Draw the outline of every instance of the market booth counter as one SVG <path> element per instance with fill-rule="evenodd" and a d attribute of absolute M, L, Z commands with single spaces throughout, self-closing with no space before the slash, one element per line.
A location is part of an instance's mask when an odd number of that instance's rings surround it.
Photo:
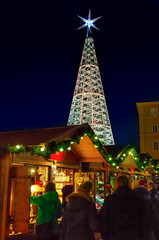
<path fill-rule="evenodd" d="M 105 159 L 95 146 L 95 147 L 91 144 L 91 140 L 87 137 L 86 139 L 85 137 L 85 142 L 81 140 L 81 143 L 79 147 L 77 145 L 75 146 L 74 151 L 78 147 L 80 152 L 80 156 L 81 156 L 80 160 L 82 167 L 82 172 L 75 173 L 75 184 L 75 193 L 77 190 L 79 185 L 83 182 L 87 180 L 91 180 L 94 184 L 93 185 L 92 196 L 95 201 L 97 210 L 98 209 L 100 209 L 104 202 L 104 199 L 106 195 L 106 184 L 110 165 L 107 163 Z M 88 151 L 88 146 L 90 146 L 90 148 Z M 105 149 L 103 146 L 103 150 Z M 107 156 L 107 152 L 105 152 L 106 154 Z"/>
<path fill-rule="evenodd" d="M 138 153 L 136 149 L 130 145 L 125 146 L 127 147 L 109 146 L 105 147 L 108 153 L 108 161 L 111 165 L 109 176 L 109 182 L 112 186 L 112 188 L 109 192 L 114 191 L 115 182 L 117 177 L 123 174 L 127 175 L 129 179 L 130 187 L 134 181 L 138 179 L 143 179 L 141 178 L 147 179 L 151 178 L 151 174 L 146 170 L 148 165 L 151 160 L 151 156 L 148 154 L 142 154 Z"/>
<path fill-rule="evenodd" d="M 59 128 L 40 129 L 0 133 L 0 146 L 4 146 L 0 148 L 0 184 L 0 203 L 3 210 L 0 214 L 0 240 L 13 239 L 17 236 L 21 236 L 20 240 L 24 235 L 33 232 L 37 216 L 37 207 L 30 204 L 30 196 L 43 194 L 44 189 L 47 182 L 51 181 L 55 182 L 57 191 L 62 203 L 62 188 L 66 185 L 71 185 L 75 187 L 79 187 L 80 180 L 81 176 L 83 182 L 91 176 L 91 180 L 95 180 L 95 172 L 91 173 L 89 167 L 90 163 L 104 163 L 105 161 L 106 152 L 94 133 L 87 123 L 79 126 L 70 126 Z M 95 186 L 92 193 L 93 197 L 95 193 Z"/>
<path fill-rule="evenodd" d="M 90 172 L 91 170 L 94 174 L 94 178 L 95 196 L 95 201 L 97 210 L 100 210 L 104 202 L 105 196 L 106 198 L 107 190 L 107 184 L 109 177 L 110 165 L 108 163 L 104 162 L 100 162 L 98 163 L 90 163 Z"/>

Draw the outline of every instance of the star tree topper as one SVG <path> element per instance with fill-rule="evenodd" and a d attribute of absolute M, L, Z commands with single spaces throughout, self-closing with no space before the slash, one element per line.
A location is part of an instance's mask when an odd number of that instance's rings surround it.
<path fill-rule="evenodd" d="M 87 38 L 90 31 L 91 34 L 91 27 L 96 28 L 94 29 L 101 30 L 95 26 L 94 23 L 95 22 L 103 16 L 98 17 L 94 19 L 91 19 L 91 10 L 89 10 L 88 19 L 86 19 L 78 15 L 78 17 L 84 21 L 85 23 L 76 30 L 79 30 L 87 26 L 87 36 L 86 34 Z"/>

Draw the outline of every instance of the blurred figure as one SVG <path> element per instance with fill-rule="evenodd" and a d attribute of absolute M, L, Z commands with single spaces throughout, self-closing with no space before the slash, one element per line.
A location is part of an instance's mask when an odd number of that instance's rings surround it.
<path fill-rule="evenodd" d="M 148 186 L 148 187 L 150 190 L 149 181 L 147 185 L 146 185 L 146 181 L 143 179 L 139 179 L 141 180 L 136 180 L 133 185 L 133 188 L 136 193 L 137 193 L 140 200 L 142 204 L 142 207 L 140 211 L 140 217 L 141 221 L 140 223 L 142 239 L 145 240 L 150 240 L 159 239 L 159 222 L 158 217 L 155 210 L 152 199 L 150 193 L 147 189 L 146 186 Z"/>
<path fill-rule="evenodd" d="M 154 185 L 153 181 L 151 180 L 149 180 L 147 186 L 148 192 L 149 190 L 150 197 L 152 201 L 154 208 L 158 215 L 159 218 L 159 188 L 155 188 Z"/>
<path fill-rule="evenodd" d="M 36 232 L 37 240 L 53 240 L 58 239 L 58 231 L 59 233 L 58 224 L 58 218 L 60 218 L 62 213 L 61 207 L 61 203 L 58 197 L 58 194 L 55 189 L 55 184 L 52 182 L 48 182 L 45 188 L 45 192 L 43 195 L 37 196 L 31 196 L 30 200 L 31 204 L 37 205 L 38 209 L 38 215 L 37 219 Z"/>
<path fill-rule="evenodd" d="M 65 211 L 66 203 L 67 205 L 66 197 L 72 193 L 73 191 L 73 186 L 71 185 L 66 185 L 62 188 L 63 198 L 62 204 L 63 212 Z"/>
<path fill-rule="evenodd" d="M 147 190 L 150 192 L 153 188 L 154 190 L 154 185 L 152 180 L 148 180 L 147 183 Z"/>
<path fill-rule="evenodd" d="M 116 189 L 113 194 L 110 195 L 106 197 L 103 205 L 99 214 L 101 222 L 101 229 L 104 240 L 146 240 L 141 238 L 140 231 L 140 216 L 141 202 L 138 198 L 137 194 L 132 190 L 130 189 L 129 184 L 129 180 L 127 176 L 126 175 L 122 175 L 117 178 L 116 183 Z"/>
<path fill-rule="evenodd" d="M 81 184 L 79 188 L 78 193 L 72 193 L 72 194 L 68 196 L 67 200 L 68 202 L 66 206 L 62 221 L 62 229 L 61 240 L 91 240 L 95 239 L 102 240 L 101 235 L 99 232 L 99 225 L 97 211 L 91 197 L 90 196 L 90 192 L 92 188 L 92 182 L 88 181 L 87 181 L 82 184 Z"/>

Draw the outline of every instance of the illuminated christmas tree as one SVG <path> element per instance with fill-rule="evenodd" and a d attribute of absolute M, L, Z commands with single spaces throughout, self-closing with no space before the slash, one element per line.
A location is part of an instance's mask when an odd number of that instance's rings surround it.
<path fill-rule="evenodd" d="M 95 133 L 99 138 L 103 145 L 114 145 L 114 141 L 111 126 L 107 107 L 105 98 L 98 64 L 93 39 L 91 35 L 91 26 L 99 30 L 93 23 L 102 17 L 91 20 L 91 13 L 89 10 L 88 20 L 78 16 L 86 23 L 77 29 L 81 29 L 87 25 L 87 33 L 85 41 L 81 60 L 77 78 L 71 107 L 68 121 L 68 125 L 76 125 L 84 123 L 89 123 Z"/>

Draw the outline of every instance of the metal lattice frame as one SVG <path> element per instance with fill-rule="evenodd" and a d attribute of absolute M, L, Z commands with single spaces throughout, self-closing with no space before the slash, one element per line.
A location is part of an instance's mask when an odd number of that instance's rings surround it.
<path fill-rule="evenodd" d="M 89 123 L 95 133 L 99 138 L 103 145 L 114 145 L 114 141 L 111 127 L 108 112 L 101 79 L 99 68 L 96 55 L 93 38 L 91 37 L 86 37 L 84 47 L 81 60 L 78 74 L 75 88 L 71 107 L 68 121 L 68 125 L 76 125 L 84 123 Z"/>

